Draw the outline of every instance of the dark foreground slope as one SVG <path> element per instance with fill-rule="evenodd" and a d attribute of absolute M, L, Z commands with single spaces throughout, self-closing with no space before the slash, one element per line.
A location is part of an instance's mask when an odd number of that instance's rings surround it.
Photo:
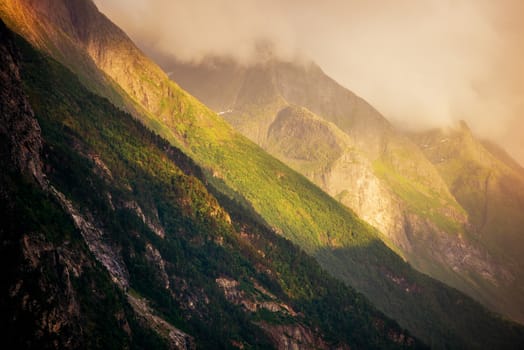
<path fill-rule="evenodd" d="M 475 348 L 494 347 L 501 342 L 508 346 L 519 346 L 521 341 L 520 328 L 499 319 L 462 294 L 415 271 L 382 243 L 377 232 L 360 220 L 355 214 L 338 203 L 301 176 L 234 131 L 226 122 L 170 81 L 162 70 L 141 53 L 121 30 L 100 14 L 90 0 L 49 0 L 43 1 L 13 0 L 0 4 L 1 13 L 19 33 L 32 32 L 31 42 L 59 59 L 64 59 L 77 74 L 84 75 L 83 67 L 66 55 L 55 55 L 53 48 L 67 48 L 90 60 L 126 92 L 123 98 L 131 101 L 143 112 L 136 114 L 142 122 L 188 154 L 202 167 L 205 178 L 213 185 L 222 202 L 237 203 L 242 208 L 240 218 L 252 211 L 281 235 L 288 238 L 312 255 L 331 273 L 364 294 L 380 309 L 425 342 L 436 348 L 457 347 Z M 82 150 L 82 142 L 76 148 L 74 140 L 64 148 L 78 150 L 95 164 L 100 174 L 117 179 L 122 200 L 117 201 L 112 191 L 86 191 L 98 193 L 100 203 L 107 203 L 108 209 L 123 207 L 136 214 L 152 230 L 167 236 L 166 225 L 188 213 L 200 219 L 202 210 L 195 210 L 205 197 L 205 192 L 189 191 L 192 196 L 178 201 L 178 212 L 167 209 L 157 193 L 169 193 L 171 178 L 167 177 L 158 184 L 156 179 L 167 171 L 165 161 L 159 161 L 152 172 L 148 165 L 157 159 L 139 149 L 125 149 L 123 155 L 113 155 L 103 158 L 100 148 L 93 153 Z M 188 251 L 208 257 L 216 256 L 228 266 L 235 266 L 231 261 L 202 245 L 206 240 L 199 236 L 180 246 L 171 261 L 175 269 L 182 269 L 188 275 L 211 266 L 206 261 L 184 270 L 184 264 L 192 262 Z M 298 270 L 299 265 L 293 258 L 288 265 L 275 264 L 280 270 L 274 275 L 284 291 L 295 285 L 299 288 L 309 285 L 308 269 Z M 81 139 L 96 141 L 85 124 L 80 124 L 74 117 L 87 108 L 79 102 L 75 108 L 59 113 L 61 127 L 83 133 Z M 212 276 L 231 299 L 252 309 L 255 302 L 238 300 L 237 288 L 245 285 L 235 278 Z M 316 299 L 332 292 L 332 287 L 306 292 L 290 291 L 292 297 L 311 301 L 311 307 L 317 305 L 319 317 L 327 311 Z M 135 137 L 124 137 L 103 122 L 103 118 L 93 123 L 102 135 L 112 135 L 126 146 L 134 146 Z M 255 266 L 263 271 L 268 256 L 273 251 L 274 243 L 267 243 L 268 250 L 252 254 L 260 257 Z M 133 248 L 129 254 L 130 258 L 141 257 L 149 251 L 150 261 L 155 261 L 155 250 Z M 348 320 L 344 306 L 336 306 L 337 319 L 342 326 Z M 222 324 L 228 324 L 224 316 L 213 314 L 203 318 Z M 286 269 L 298 272 L 292 280 L 282 280 Z M 144 195 L 147 200 L 125 199 L 129 191 L 136 195 Z M 252 283 L 247 289 L 271 299 Z M 240 237 L 250 238 L 249 232 L 239 227 Z M 84 208 L 84 193 L 74 197 Z M 154 189 L 151 195 L 145 195 L 142 185 Z M 155 247 L 166 260 L 163 244 Z M 123 232 L 135 232 L 136 228 L 125 226 Z M 132 156 L 132 174 L 124 165 L 130 162 Z M 54 100 L 44 105 L 62 107 Z M 69 191 L 61 190 L 67 194 L 76 195 L 72 185 Z M 141 294 L 160 291 L 143 288 Z M 105 150 L 115 152 L 115 146 L 106 146 Z M 51 84 L 42 90 L 54 92 Z M 216 232 L 208 226 L 201 232 Z M 175 285 L 184 285 L 183 281 L 174 280 Z M 274 310 L 273 303 L 264 305 Z M 81 183 L 97 183 L 82 179 Z M 186 307 L 192 308 L 191 298 Z M 104 225 L 111 227 L 112 220 Z M 152 276 L 146 269 L 145 276 Z M 174 229 L 182 234 L 184 230 Z"/>
<path fill-rule="evenodd" d="M 2 342 L 8 348 L 266 348 L 270 347 L 285 348 L 289 344 L 307 348 L 418 348 L 421 344 L 374 308 L 363 296 L 323 273 L 315 261 L 253 219 L 249 213 L 229 202 L 222 206 L 206 188 L 201 171 L 191 160 L 105 100 L 88 92 L 69 71 L 39 54 L 20 40 L 22 62 L 4 25 L 0 27 L 1 74 L 3 83 L 0 98 L 2 114 L 0 155 L 3 167 L 0 180 L 1 208 L 4 215 L 0 228 L 1 256 L 4 272 L 0 294 Z"/>

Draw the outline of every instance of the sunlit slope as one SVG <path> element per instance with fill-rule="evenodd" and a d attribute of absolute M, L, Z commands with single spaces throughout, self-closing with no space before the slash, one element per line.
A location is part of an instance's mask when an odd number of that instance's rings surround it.
<path fill-rule="evenodd" d="M 274 57 L 249 66 L 243 66 L 224 58 L 210 58 L 197 65 L 177 62 L 167 63 L 166 68 L 181 85 L 221 114 L 239 131 L 257 143 L 270 153 L 307 177 L 339 201 L 354 210 L 360 217 L 383 233 L 385 242 L 399 252 L 416 268 L 467 293 L 491 308 L 519 320 L 523 320 L 524 308 L 517 306 L 524 297 L 507 276 L 520 280 L 520 269 L 483 245 L 470 234 L 476 228 L 471 223 L 470 214 L 449 187 L 443 175 L 427 157 L 426 153 L 418 144 L 392 125 L 369 104 L 338 84 L 313 63 L 296 61 L 287 63 Z"/>
<path fill-rule="evenodd" d="M 434 231 L 452 227 L 454 232 L 447 232 L 454 236 L 461 231 L 466 218 L 463 210 L 451 194 L 437 171 L 415 144 L 395 130 L 391 124 L 366 102 L 325 75 L 319 67 L 311 63 L 285 62 L 274 59 L 249 67 L 236 66 L 234 62 L 220 59 L 215 59 L 196 66 L 177 64 L 166 68 L 172 71 L 172 77 L 179 80 L 186 88 L 223 115 L 235 128 L 280 159 L 293 166 L 300 162 L 299 171 L 307 176 L 329 193 L 354 210 L 386 235 L 408 255 L 412 252 L 417 237 L 407 237 L 405 228 L 402 223 L 407 212 L 414 214 Z M 306 114 L 315 115 L 320 123 L 324 123 L 335 137 L 344 139 L 343 143 L 360 155 L 361 162 L 360 171 L 370 176 L 363 180 L 359 174 L 344 173 L 353 171 L 337 145 L 333 146 L 331 137 L 320 138 L 311 127 L 311 118 L 301 118 Z M 286 135 L 295 136 L 293 128 L 304 129 L 292 144 L 298 149 L 308 149 L 311 159 L 305 159 L 286 153 L 286 149 L 280 149 L 285 143 Z M 282 114 L 290 115 L 289 109 L 303 109 L 305 113 L 295 113 L 293 123 L 282 124 Z M 351 192 L 365 192 L 371 195 L 355 197 Z M 377 198 L 383 199 L 386 203 L 379 205 Z M 318 158 L 324 158 L 325 162 L 318 162 Z M 310 147 L 313 142 L 319 147 Z M 425 234 L 417 231 L 416 236 Z"/>

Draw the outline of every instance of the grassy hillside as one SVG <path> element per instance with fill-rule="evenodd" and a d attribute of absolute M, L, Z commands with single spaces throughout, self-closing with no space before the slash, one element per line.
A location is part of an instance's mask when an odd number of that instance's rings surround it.
<path fill-rule="evenodd" d="M 229 59 L 211 58 L 199 64 L 166 63 L 166 69 L 172 72 L 171 77 L 216 110 L 228 111 L 222 115 L 236 129 L 279 159 L 308 178 L 343 204 L 353 209 L 360 217 L 383 233 L 383 240 L 421 271 L 467 293 L 494 310 L 520 321 L 524 320 L 522 284 L 521 267 L 505 258 L 506 253 L 520 251 L 519 237 L 521 224 L 516 218 L 523 207 L 507 196 L 492 196 L 490 212 L 500 212 L 489 227 L 491 240 L 479 241 L 480 229 L 479 219 L 484 185 L 470 181 L 453 187 L 446 174 L 438 168 L 440 163 L 427 158 L 428 153 L 423 144 L 418 144 L 395 128 L 371 106 L 354 94 L 338 84 L 313 63 L 280 61 L 276 58 L 246 66 L 239 65 Z M 457 159 L 452 173 L 466 177 L 478 171 L 476 167 L 466 166 L 466 159 Z M 448 152 L 460 154 L 462 145 L 448 144 Z M 502 156 L 510 167 L 516 168 L 507 157 Z M 514 190 L 519 186 L 505 185 Z M 497 246 L 508 249 L 491 249 Z"/>
<path fill-rule="evenodd" d="M 367 296 L 376 306 L 433 347 L 488 347 L 501 341 L 515 344 L 519 342 L 519 335 L 515 338 L 513 326 L 499 319 L 465 296 L 417 272 L 383 244 L 376 231 L 356 217 L 353 213 L 299 175 L 236 132 L 222 119 L 167 79 L 158 67 L 142 55 L 120 31 L 96 12 L 88 12 L 98 20 L 85 22 L 80 36 L 77 28 L 63 28 L 81 49 L 86 50 L 98 66 L 125 90 L 130 98 L 149 112 L 141 115 L 141 121 L 174 145 L 178 146 L 201 166 L 207 180 L 226 201 L 240 202 L 244 208 L 251 207 L 270 227 L 316 257 L 323 267 Z M 115 155 L 104 158 L 112 173 L 128 161 L 126 157 L 133 156 L 134 174 L 124 168 L 121 178 L 130 183 L 119 184 L 123 193 L 128 187 L 140 194 L 142 187 L 160 183 L 154 193 L 164 193 L 171 180 L 165 177 L 170 171 L 162 157 L 155 157 L 135 146 L 135 136 L 122 137 L 99 119 L 92 124 L 93 130 L 102 135 L 110 133 L 127 147 L 123 155 Z M 201 239 L 188 240 L 199 248 L 192 249 L 190 245 L 180 245 L 172 261 L 173 266 L 182 268 L 190 259 L 175 263 L 186 250 L 206 256 L 216 256 L 216 247 L 210 243 L 202 251 Z M 80 104 L 71 111 L 59 115 L 66 120 L 60 123 L 78 133 L 90 130 L 86 125 L 79 126 L 68 118 L 87 108 Z M 34 15 L 33 19 L 41 21 L 44 29 L 64 26 L 64 22 L 54 22 L 45 11 Z M 189 203 L 202 203 L 202 198 L 209 198 L 201 191 L 194 192 L 191 187 Z M 158 209 L 159 220 L 180 220 L 168 210 Z M 205 267 L 207 263 L 187 267 L 188 273 Z M 83 196 L 75 194 L 72 185 L 68 193 L 81 202 Z M 96 154 L 104 154 L 119 146 L 105 147 Z M 67 3 L 73 13 L 78 1 Z M 190 206 L 189 213 L 198 217 L 199 210 L 193 213 L 194 206 Z M 303 277 L 297 276 L 296 285 L 303 285 Z M 145 200 L 140 207 L 151 208 L 149 202 Z M 158 174 L 149 167 L 150 163 L 156 164 L 153 169 L 162 170 Z M 316 291 L 305 293 L 314 299 Z M 44 91 L 53 90 L 51 86 L 45 86 Z M 230 262 L 223 253 L 220 258 Z M 85 139 L 90 140 L 90 135 L 83 135 Z M 100 198 L 98 204 L 108 200 Z M 212 210 L 204 205 L 203 210 Z"/>

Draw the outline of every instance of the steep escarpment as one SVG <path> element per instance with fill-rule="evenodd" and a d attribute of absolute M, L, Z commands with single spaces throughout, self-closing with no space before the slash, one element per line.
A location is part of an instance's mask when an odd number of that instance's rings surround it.
<path fill-rule="evenodd" d="M 401 202 L 395 199 L 393 194 L 377 177 L 373 172 L 372 166 L 368 159 L 357 148 L 353 139 L 343 132 L 335 125 L 317 116 L 304 107 L 291 106 L 283 109 L 279 112 L 269 127 L 265 143 L 267 151 L 306 176 L 340 201 L 354 210 L 360 217 L 387 234 L 386 239 L 403 252 L 413 252 L 412 243 L 404 231 L 404 220 Z"/>
<path fill-rule="evenodd" d="M 32 110 L 23 92 L 18 64 L 19 55 L 12 41 L 12 35 L 5 26 L 4 22 L 0 22 L 0 40 L 3 44 L 0 48 L 0 53 L 2 61 L 0 76 L 2 83 L 0 90 L 1 107 L 0 114 L 0 132 L 3 138 L 1 153 L 2 159 L 7 159 L 14 165 L 18 171 L 31 175 L 40 182 L 43 182 L 42 163 L 40 157 L 42 143 L 39 126 Z"/>
<path fill-rule="evenodd" d="M 464 207 L 464 203 L 427 154 L 426 150 L 392 125 L 369 104 L 331 79 L 315 63 L 285 62 L 274 59 L 248 66 L 241 66 L 230 60 L 221 58 L 211 58 L 197 65 L 174 63 L 165 65 L 175 80 L 217 111 L 224 111 L 223 116 L 231 125 L 272 154 L 307 177 L 336 199 L 356 212 L 359 216 L 383 233 L 383 240 L 420 270 L 468 293 L 492 308 L 516 319 L 523 319 L 507 305 L 518 303 L 523 297 L 516 295 L 512 279 L 522 280 L 519 267 L 501 258 L 501 252 L 489 249 L 470 234 L 479 227 L 471 216 L 476 214 Z M 516 241 L 505 235 L 506 244 Z M 485 185 L 478 184 L 477 193 Z M 500 200 L 496 206 L 505 207 Z"/>
<path fill-rule="evenodd" d="M 146 299 L 162 319 L 191 337 L 202 346 L 219 347 L 228 344 L 271 344 L 271 337 L 261 330 L 259 321 L 269 321 L 290 325 L 298 323 L 316 333 L 317 324 L 323 340 L 331 344 L 339 342 L 353 346 L 402 346 L 409 342 L 399 329 L 375 319 L 377 314 L 355 311 L 368 304 L 367 300 L 348 286 L 354 286 L 382 310 L 435 347 L 473 347 L 511 345 L 519 343 L 519 328 L 499 319 L 462 294 L 418 273 L 382 243 L 377 232 L 306 179 L 266 153 L 235 131 L 222 119 L 167 79 L 166 75 L 137 49 L 124 34 L 90 5 L 83 7 L 97 24 L 88 41 L 67 24 L 57 23 L 53 14 L 35 10 L 30 1 L 13 1 L 35 23 L 46 23 L 33 29 L 47 45 L 64 38 L 52 35 L 57 29 L 76 45 L 71 47 L 83 53 L 121 88 L 120 93 L 140 107 L 139 120 L 157 132 L 157 137 L 94 95 L 85 96 L 74 79 L 52 78 L 56 70 L 34 68 L 36 80 L 31 94 L 43 131 L 53 137 L 48 175 L 56 187 L 94 227 L 111 231 L 110 247 L 119 254 L 129 273 L 130 293 L 136 293 L 136 300 Z M 299 317 L 292 320 L 263 308 L 253 314 L 229 301 L 216 282 L 216 278 L 231 278 L 252 295 L 255 282 L 277 296 L 280 304 L 290 305 Z M 201 167 L 200 171 L 186 173 L 170 154 L 178 154 L 171 145 L 177 145 Z M 309 257 L 281 237 L 289 239 L 313 256 L 333 275 L 344 281 L 344 285 L 331 278 Z M 8 11 L 4 14 L 19 29 L 28 23 L 17 21 L 17 15 Z M 66 60 L 38 41 L 30 38 L 33 43 L 60 60 Z M 77 24 L 79 11 L 60 18 Z M 73 60 L 67 65 L 79 74 L 83 71 Z M 134 304 L 145 312 L 141 320 L 154 320 L 144 307 Z M 55 85 L 64 87 L 55 95 L 46 94 L 57 89 Z M 376 329 L 383 329 L 379 338 L 374 343 Z M 265 303 L 248 294 L 248 301 Z M 39 103 L 39 96 L 48 96 L 46 103 Z M 159 223 L 164 230 L 152 230 Z M 124 128 L 119 121 L 128 120 Z"/>
<path fill-rule="evenodd" d="M 393 193 L 394 179 L 385 178 L 383 169 L 387 167 L 387 171 L 419 187 L 412 190 L 428 197 L 436 195 L 443 203 L 433 202 L 434 211 L 448 211 L 457 222 L 458 230 L 466 218 L 437 172 L 416 145 L 398 132 L 372 107 L 360 98 L 342 87 L 324 74 L 319 67 L 311 63 L 292 63 L 272 60 L 253 67 L 237 67 L 236 71 L 230 68 L 234 63 L 218 59 L 195 66 L 173 64 L 165 69 L 172 70 L 172 78 L 180 77 L 180 83 L 213 108 L 226 111 L 223 115 L 234 127 L 275 155 L 279 156 L 279 148 L 284 142 L 278 143 L 270 131 L 272 124 L 280 113 L 290 106 L 300 106 L 331 125 L 331 129 L 359 154 L 360 162 L 367 170 L 359 170 L 374 178 L 374 183 L 380 183 L 384 189 L 389 189 L 389 196 L 381 189 L 381 198 L 404 204 L 398 209 L 392 203 L 387 210 L 381 211 L 383 219 L 378 219 L 371 223 L 393 240 L 401 241 L 405 234 L 401 226 L 388 223 L 399 222 L 396 218 L 407 212 L 419 209 L 415 200 L 404 193 Z M 361 181 L 351 173 L 351 166 L 328 166 L 317 163 L 305 165 L 297 169 L 335 197 L 359 213 L 371 218 L 375 217 L 364 206 L 371 207 L 375 197 L 344 198 L 347 193 L 372 190 L 365 187 L 370 181 Z M 194 77 L 199 78 L 198 71 L 206 72 L 206 81 L 210 80 L 225 90 L 236 88 L 237 98 L 217 102 L 209 85 L 202 81 L 200 86 Z M 336 147 L 331 149 L 329 141 L 311 152 L 311 157 L 316 157 L 316 153 L 330 150 L 331 159 L 340 159 L 339 164 L 347 164 L 348 155 L 342 156 Z M 299 149 L 307 147 L 311 138 L 318 137 L 312 129 L 300 139 Z M 257 92 L 264 91 L 263 96 L 271 94 L 272 98 L 260 101 Z M 307 122 L 305 118 L 293 125 L 298 129 Z M 263 138 L 256 137 L 250 132 L 258 129 Z M 235 73 L 233 77 L 224 74 L 223 68 L 229 72 Z M 324 175 L 324 181 L 321 176 L 311 176 L 312 172 Z M 291 165 L 293 160 L 288 157 L 284 160 Z M 261 78 L 252 79 L 253 74 Z M 241 78 L 241 85 L 235 82 Z M 286 138 L 281 132 L 280 139 Z M 291 128 L 287 128 L 286 132 L 292 132 Z M 445 221 L 447 215 L 441 215 Z"/>
<path fill-rule="evenodd" d="M 2 154 L 2 162 L 13 164 L 19 159 L 25 160 L 21 167 L 12 167 L 1 175 L 2 210 L 9 215 L 0 225 L 1 257 L 6 273 L 0 296 L 2 329 L 7 331 L 2 340 L 11 348 L 162 348 L 177 349 L 212 348 L 286 348 L 287 330 L 294 330 L 291 343 L 355 348 L 421 348 L 417 340 L 373 307 L 362 295 L 325 274 L 314 260 L 277 235 L 238 205 L 223 198 L 219 201 L 209 191 L 201 170 L 195 163 L 106 100 L 88 92 L 68 70 L 37 52 L 19 38 L 20 58 L 12 58 L 13 39 L 9 39 L 7 58 L 11 64 L 2 65 L 2 73 L 12 73 L 11 85 L 3 89 L 2 110 L 10 113 L 18 123 L 2 123 Z M 35 180 L 27 164 L 37 164 L 46 186 Z M 332 311 L 340 307 L 347 311 L 343 321 Z"/>
<path fill-rule="evenodd" d="M 70 217 L 61 207 L 51 189 L 45 173 L 46 163 L 43 153 L 45 141 L 22 83 L 20 67 L 20 53 L 15 45 L 12 33 L 0 21 L 0 74 L 3 83 L 0 92 L 1 119 L 0 124 L 0 152 L 3 168 L 0 178 L 1 207 L 3 218 L 0 228 L 1 249 L 0 253 L 4 274 L 0 293 L 1 323 L 3 343 L 7 348 L 51 348 L 74 349 L 82 346 L 93 347 L 119 348 L 129 345 L 132 334 L 143 338 L 142 345 L 160 344 L 152 334 L 138 326 L 118 287 L 113 285 L 108 275 L 92 256 Z M 96 308 L 103 308 L 106 313 L 97 313 Z"/>
<path fill-rule="evenodd" d="M 524 219 L 522 212 L 524 205 L 524 177 L 521 168 L 498 148 L 492 145 L 486 145 L 476 139 L 466 124 L 462 122 L 457 127 L 418 133 L 410 135 L 419 145 L 444 178 L 455 197 L 468 214 L 472 238 L 480 243 L 501 266 L 508 266 L 506 273 L 499 273 L 500 278 L 493 279 L 492 283 L 500 283 L 512 293 L 505 306 L 506 311 L 517 319 L 521 319 L 523 285 L 522 280 L 523 252 L 522 243 Z"/>

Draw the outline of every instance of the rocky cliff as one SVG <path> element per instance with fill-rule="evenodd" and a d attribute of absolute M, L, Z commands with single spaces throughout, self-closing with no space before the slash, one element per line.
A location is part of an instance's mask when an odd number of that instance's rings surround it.
<path fill-rule="evenodd" d="M 73 349 L 81 347 L 101 346 L 88 336 L 98 337 L 105 327 L 112 327 L 115 338 L 125 343 L 135 325 L 130 323 L 123 299 L 117 288 L 105 285 L 110 283 L 82 241 L 70 237 L 75 230 L 68 213 L 61 211 L 56 194 L 45 174 L 45 163 L 43 155 L 44 141 L 40 127 L 23 87 L 20 66 L 20 53 L 15 44 L 15 37 L 0 20 L 0 74 L 3 83 L 0 92 L 0 150 L 3 168 L 0 180 L 1 207 L 4 217 L 0 230 L 2 264 L 5 268 L 1 291 L 0 304 L 2 312 L 1 324 L 4 344 L 7 348 L 50 348 Z M 114 315 L 98 316 L 84 309 L 90 304 L 106 307 L 108 312 L 113 311 Z M 88 295 L 84 278 L 93 278 L 96 274 L 100 277 L 89 282 L 95 293 Z M 89 327 L 90 322 L 98 325 Z"/>
<path fill-rule="evenodd" d="M 15 166 L 17 170 L 25 174 L 30 175 L 40 183 L 44 182 L 40 153 L 43 148 L 39 125 L 34 117 L 34 113 L 24 95 L 18 64 L 19 55 L 12 41 L 12 35 L 3 22 L 0 25 L 0 40 L 3 44 L 0 48 L 0 56 L 2 60 L 0 68 L 0 76 L 2 83 L 0 90 L 0 100 L 2 101 L 0 113 L 0 132 L 2 136 L 2 146 L 1 153 L 2 159 L 7 159 Z"/>

